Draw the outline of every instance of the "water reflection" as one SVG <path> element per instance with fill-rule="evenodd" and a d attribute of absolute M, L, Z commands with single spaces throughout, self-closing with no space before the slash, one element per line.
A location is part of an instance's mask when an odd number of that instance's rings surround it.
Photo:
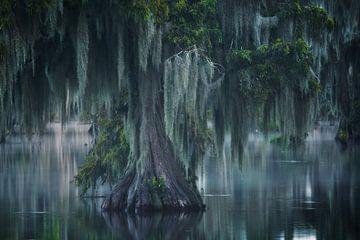
<path fill-rule="evenodd" d="M 129 239 L 140 240 L 144 239 L 155 240 L 161 239 L 168 240 L 176 240 L 187 239 L 190 237 L 194 227 L 199 223 L 202 217 L 202 213 L 163 214 L 159 213 L 146 216 L 133 215 L 129 215 L 125 213 L 121 214 L 108 214 L 104 213 L 103 215 L 106 221 L 115 233 L 119 233 L 125 239 Z"/>
<path fill-rule="evenodd" d="M 270 145 L 259 136 L 254 135 L 246 148 L 241 162 L 228 160 L 220 161 L 210 154 L 198 170 L 199 179 L 198 184 L 204 194 L 207 211 L 202 214 L 155 215 L 151 216 L 107 215 L 101 212 L 99 206 L 103 199 L 80 199 L 76 188 L 71 182 L 89 148 L 90 138 L 86 131 L 78 131 L 80 127 L 75 125 L 60 135 L 58 126 L 41 138 L 35 138 L 31 141 L 15 138 L 5 145 L 0 145 L 0 239 L 360 239 L 360 149 L 356 147 L 343 150 L 333 140 L 334 128 L 327 126 L 320 127 L 313 133 L 305 146 L 297 149 L 286 149 Z"/>
<path fill-rule="evenodd" d="M 70 216 L 75 210 L 79 200 L 76 188 L 73 187 L 70 182 L 77 171 L 79 161 L 87 151 L 85 144 L 89 144 L 90 139 L 85 130 L 80 132 L 74 131 L 75 128 L 79 130 L 80 126 L 70 126 L 64 130 L 63 134 L 58 134 L 62 127 L 59 125 L 51 128 L 43 137 L 34 137 L 30 140 L 20 137 L 13 137 L 5 144 L 0 146 L 0 220 L 0 239 L 34 239 L 38 238 L 53 239 L 58 236 L 60 240 L 64 236 L 63 232 L 67 226 Z"/>
<path fill-rule="evenodd" d="M 293 149 L 286 149 L 270 145 L 257 136 L 252 136 L 251 140 L 246 149 L 241 163 L 228 161 L 226 165 L 222 162 L 211 159 L 205 162 L 206 171 L 201 180 L 205 193 L 229 194 L 229 197 L 205 197 L 205 201 L 209 209 L 204 215 L 203 223 L 207 238 L 214 239 L 360 239 L 360 153 L 359 148 L 353 148 L 343 151 L 333 140 L 334 128 L 327 126 L 321 126 L 312 134 L 304 147 Z M 228 173 L 225 179 L 223 172 L 228 168 Z M 217 179 L 211 176 L 224 176 Z"/>

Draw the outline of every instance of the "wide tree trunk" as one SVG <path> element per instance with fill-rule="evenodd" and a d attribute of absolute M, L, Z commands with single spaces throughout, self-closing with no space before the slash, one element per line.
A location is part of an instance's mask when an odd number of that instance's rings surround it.
<path fill-rule="evenodd" d="M 121 210 L 140 212 L 156 210 L 182 211 L 201 210 L 203 207 L 201 198 L 197 189 L 189 183 L 185 177 L 184 171 L 174 156 L 174 152 L 170 142 L 165 135 L 164 129 L 160 124 L 153 121 L 147 121 L 148 124 L 144 130 L 146 135 L 144 141 L 147 141 L 149 145 L 149 151 L 144 154 L 139 160 L 130 166 L 125 176 L 103 203 L 102 208 L 108 211 L 123 211 Z"/>
<path fill-rule="evenodd" d="M 134 63 L 129 63 L 132 68 L 130 79 L 128 83 L 129 95 L 129 107 L 128 122 L 129 134 L 132 138 L 132 156 L 125 175 L 122 180 L 105 200 L 101 207 L 106 211 L 122 211 L 139 212 L 159 210 L 178 211 L 186 211 L 199 210 L 203 209 L 202 199 L 194 183 L 188 180 L 185 175 L 185 170 L 180 161 L 176 158 L 173 145 L 166 134 L 165 131 L 163 103 L 163 96 L 161 74 L 162 70 L 149 65 L 146 71 L 140 70 L 134 59 L 130 57 Z"/>

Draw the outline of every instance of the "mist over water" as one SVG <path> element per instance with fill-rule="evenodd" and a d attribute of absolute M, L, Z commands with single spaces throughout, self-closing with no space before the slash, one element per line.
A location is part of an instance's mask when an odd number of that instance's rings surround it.
<path fill-rule="evenodd" d="M 224 174 L 225 165 L 221 162 L 207 161 L 205 177 L 207 180 L 205 192 L 215 194 L 204 199 L 209 209 L 204 215 L 205 232 L 213 239 L 238 239 L 242 237 L 246 239 L 358 239 L 360 227 L 359 219 L 360 215 L 359 203 L 360 191 L 360 179 L 358 175 L 360 170 L 359 156 L 360 152 L 358 148 L 350 148 L 345 150 L 333 140 L 336 127 L 322 125 L 311 134 L 305 146 L 296 149 L 284 148 L 268 144 L 260 138 L 252 136 L 240 163 L 227 163 L 227 175 Z M 224 195 L 217 198 L 216 194 Z M 218 178 L 214 176 L 223 176 Z"/>
<path fill-rule="evenodd" d="M 335 128 L 324 123 L 311 133 L 305 145 L 294 149 L 272 145 L 256 134 L 251 135 L 241 160 L 219 160 L 212 156 L 208 157 L 198 166 L 198 185 L 202 192 L 207 209 L 203 214 L 176 214 L 172 215 L 158 214 L 140 217 L 125 214 L 115 215 L 108 215 L 101 212 L 100 207 L 102 199 L 80 199 L 78 190 L 72 181 L 91 146 L 91 139 L 86 126 L 73 124 L 61 130 L 61 126 L 54 126 L 41 137 L 34 137 L 31 141 L 14 137 L 0 147 L 0 239 L 360 239 L 360 148 L 356 147 L 343 148 L 334 141 Z"/>

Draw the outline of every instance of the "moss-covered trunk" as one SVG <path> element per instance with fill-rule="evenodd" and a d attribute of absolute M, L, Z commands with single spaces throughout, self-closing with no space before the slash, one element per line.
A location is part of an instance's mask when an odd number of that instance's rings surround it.
<path fill-rule="evenodd" d="M 182 211 L 199 210 L 203 207 L 201 198 L 196 186 L 194 186 L 186 179 L 184 170 L 181 163 L 175 156 L 174 148 L 172 143 L 165 132 L 162 81 L 162 71 L 161 67 L 157 67 L 152 64 L 148 64 L 147 69 L 141 69 L 137 63 L 139 55 L 137 51 L 142 51 L 129 43 L 128 50 L 128 57 L 131 70 L 128 85 L 129 95 L 128 132 L 131 137 L 130 143 L 132 151 L 126 173 L 121 181 L 103 203 L 102 208 L 107 211 L 123 211 L 121 210 L 140 212 L 156 210 Z M 129 39 L 138 35 L 133 30 L 129 30 Z"/>
<path fill-rule="evenodd" d="M 139 114 L 141 121 L 138 144 L 139 144 L 140 154 L 129 164 L 128 169 L 124 178 L 107 198 L 102 206 L 104 210 L 117 211 L 125 210 L 130 211 L 142 212 L 150 210 L 200 210 L 202 207 L 202 200 L 196 187 L 191 185 L 185 177 L 184 171 L 175 157 L 172 144 L 166 135 L 164 125 L 162 118 L 162 105 L 160 99 L 159 92 L 155 92 L 154 82 L 149 76 L 143 83 L 139 89 L 139 94 L 141 97 L 142 110 Z"/>
<path fill-rule="evenodd" d="M 149 141 L 150 152 L 146 153 L 140 167 L 135 164 L 128 170 L 124 178 L 106 199 L 101 207 L 107 211 L 130 211 L 141 212 L 158 210 L 183 211 L 200 210 L 202 207 L 202 201 L 197 189 L 193 188 L 187 181 L 181 168 L 175 159 L 172 148 L 166 138 L 160 135 L 162 135 L 157 128 L 147 131 L 147 137 L 146 141 Z"/>

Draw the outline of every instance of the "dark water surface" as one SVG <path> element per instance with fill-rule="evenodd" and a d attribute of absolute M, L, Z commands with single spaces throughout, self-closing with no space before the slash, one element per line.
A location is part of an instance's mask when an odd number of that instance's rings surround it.
<path fill-rule="evenodd" d="M 99 205 L 102 199 L 92 200 L 78 198 L 79 192 L 71 182 L 89 148 L 90 138 L 86 133 L 70 131 L 62 135 L 54 133 L 26 143 L 15 138 L 5 145 L 0 145 L 0 240 L 9 239 L 195 239 L 360 239 L 360 149 L 354 147 L 344 150 L 333 141 L 334 128 L 323 126 L 311 135 L 305 147 L 295 150 L 272 146 L 258 137 L 252 136 L 241 161 L 219 161 L 212 157 L 206 160 L 199 169 L 199 186 L 203 188 L 204 200 L 208 209 L 202 214 L 153 215 L 144 217 L 121 215 L 108 216 L 100 212 Z"/>

